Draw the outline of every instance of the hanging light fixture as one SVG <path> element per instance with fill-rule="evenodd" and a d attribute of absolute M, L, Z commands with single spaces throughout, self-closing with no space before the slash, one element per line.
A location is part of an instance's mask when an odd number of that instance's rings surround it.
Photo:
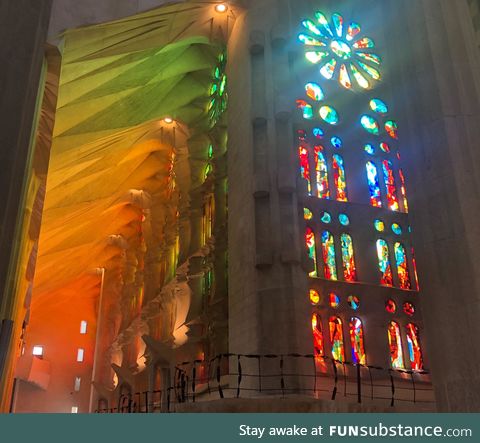
<path fill-rule="evenodd" d="M 215 6 L 215 8 L 216 12 L 221 13 L 225 13 L 228 9 L 228 5 L 225 3 L 220 3 Z"/>

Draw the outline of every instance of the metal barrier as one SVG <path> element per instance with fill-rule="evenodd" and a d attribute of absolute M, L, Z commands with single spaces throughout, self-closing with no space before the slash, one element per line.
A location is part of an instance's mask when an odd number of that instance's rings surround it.
<path fill-rule="evenodd" d="M 418 403 L 434 403 L 433 390 L 428 379 L 429 371 L 415 371 L 383 368 L 338 361 L 328 357 L 310 354 L 265 355 L 245 354 L 221 354 L 209 360 L 197 360 L 177 364 L 175 368 L 174 385 L 166 389 L 140 392 L 133 394 L 121 395 L 115 408 L 97 410 L 96 413 L 145 413 L 172 412 L 177 404 L 228 398 L 257 398 L 275 395 L 284 398 L 290 395 L 302 395 L 318 399 L 327 399 L 336 400 L 341 393 L 346 398 L 353 398 L 358 403 L 367 402 L 388 402 L 392 408 L 399 402 Z M 293 361 L 295 367 L 303 363 L 302 369 L 308 365 L 311 369 L 307 371 L 291 373 L 285 370 L 289 363 Z M 265 366 L 272 370 L 272 361 L 277 371 L 268 373 Z M 230 367 L 236 367 L 236 371 L 230 371 Z M 246 372 L 245 365 L 251 370 Z M 252 367 L 257 369 L 251 372 Z"/>

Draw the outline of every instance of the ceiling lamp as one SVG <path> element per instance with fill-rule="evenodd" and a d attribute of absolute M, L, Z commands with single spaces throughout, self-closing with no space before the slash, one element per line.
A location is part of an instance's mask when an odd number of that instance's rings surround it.
<path fill-rule="evenodd" d="M 228 9 L 228 5 L 224 3 L 219 3 L 221 4 L 217 4 L 215 7 L 216 12 L 221 13 L 225 13 Z"/>
<path fill-rule="evenodd" d="M 174 120 L 170 117 L 165 117 L 164 120 L 165 123 L 169 124 L 173 123 Z"/>

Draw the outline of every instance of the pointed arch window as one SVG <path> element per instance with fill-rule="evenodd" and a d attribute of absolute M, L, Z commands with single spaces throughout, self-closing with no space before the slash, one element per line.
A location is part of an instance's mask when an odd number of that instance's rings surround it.
<path fill-rule="evenodd" d="M 378 175 L 378 171 L 376 165 L 372 162 L 368 161 L 366 165 L 368 183 L 369 187 L 370 195 L 370 202 L 372 206 L 377 207 L 382 207 L 381 194 L 379 183 Z"/>
<path fill-rule="evenodd" d="M 354 257 L 354 253 L 353 242 L 351 236 L 347 234 L 342 234 L 341 237 L 342 254 L 343 268 L 344 277 L 345 281 L 352 282 L 357 281 L 357 275 Z"/>
<path fill-rule="evenodd" d="M 399 280 L 400 288 L 405 289 L 411 289 L 411 283 L 406 253 L 404 246 L 401 243 L 397 242 L 394 246 L 395 257 L 397 269 Z"/>
<path fill-rule="evenodd" d="M 313 334 L 314 342 L 315 357 L 324 357 L 324 345 L 323 334 L 320 315 L 314 313 L 312 316 L 312 330 Z"/>
<path fill-rule="evenodd" d="M 317 197 L 324 199 L 329 199 L 330 195 L 328 177 L 328 167 L 326 159 L 323 150 L 323 146 L 315 146 L 314 150 L 315 158 L 316 181 L 317 183 Z"/>
<path fill-rule="evenodd" d="M 308 249 L 309 258 L 313 260 L 314 266 L 314 270 L 308 275 L 311 277 L 317 277 L 318 275 L 317 257 L 316 250 L 316 246 L 315 235 L 313 231 L 310 227 L 307 227 L 305 236 L 307 249 Z"/>
<path fill-rule="evenodd" d="M 409 358 L 412 370 L 423 370 L 423 360 L 421 348 L 420 344 L 419 331 L 417 326 L 412 323 L 408 323 L 406 327 L 407 343 L 408 344 Z"/>
<path fill-rule="evenodd" d="M 393 280 L 391 267 L 389 255 L 389 248 L 387 242 L 380 238 L 377 242 L 377 252 L 379 269 L 381 274 L 380 281 L 381 284 L 387 286 L 393 286 Z"/>
<path fill-rule="evenodd" d="M 364 342 L 364 336 L 363 325 L 360 319 L 356 317 L 352 317 L 349 325 L 352 355 L 352 362 L 355 364 L 366 365 L 366 358 Z"/>
<path fill-rule="evenodd" d="M 301 146 L 299 147 L 299 151 L 300 169 L 301 177 L 307 181 L 308 196 L 312 194 L 311 180 L 310 169 L 309 158 L 309 154 L 307 148 Z"/>
<path fill-rule="evenodd" d="M 345 362 L 344 342 L 343 335 L 343 327 L 341 319 L 337 317 L 331 317 L 329 321 L 330 340 L 332 348 L 332 355 L 333 359 L 341 362 Z"/>
<path fill-rule="evenodd" d="M 409 212 L 409 208 L 408 203 L 406 192 L 406 182 L 404 174 L 402 169 L 399 169 L 399 174 L 401 186 L 401 193 L 403 201 L 404 211 L 404 212 L 408 213 Z"/>
<path fill-rule="evenodd" d="M 383 160 L 383 169 L 385 185 L 387 190 L 387 198 L 388 206 L 391 210 L 395 211 L 399 211 L 399 205 L 397 196 L 397 192 L 393 170 L 393 167 L 391 162 L 387 160 Z"/>
<path fill-rule="evenodd" d="M 335 252 L 334 238 L 332 234 L 328 231 L 324 231 L 322 235 L 322 246 L 324 266 L 324 274 L 326 279 L 333 280 L 338 280 L 337 269 L 336 265 Z"/>
<path fill-rule="evenodd" d="M 391 365 L 393 369 L 403 369 L 404 367 L 403 353 L 402 348 L 400 328 L 398 323 L 392 321 L 389 325 L 388 330 L 388 335 L 389 347 L 390 353 Z"/>
<path fill-rule="evenodd" d="M 348 201 L 347 196 L 346 176 L 345 172 L 344 161 L 341 155 L 335 154 L 333 157 L 333 161 L 334 179 L 336 191 L 336 200 L 346 202 Z"/>

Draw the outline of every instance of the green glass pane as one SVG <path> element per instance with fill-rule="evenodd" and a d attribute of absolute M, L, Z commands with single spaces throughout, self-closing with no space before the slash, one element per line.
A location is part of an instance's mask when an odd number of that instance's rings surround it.
<path fill-rule="evenodd" d="M 379 232 L 384 232 L 385 228 L 385 225 L 383 221 L 376 219 L 374 222 L 375 229 Z"/>
<path fill-rule="evenodd" d="M 375 119 L 368 115 L 363 115 L 361 118 L 361 124 L 366 131 L 372 134 L 377 135 L 379 134 L 379 125 L 377 121 Z"/>
<path fill-rule="evenodd" d="M 373 145 L 371 144 L 366 144 L 364 147 L 365 152 L 370 155 L 374 155 L 375 153 L 375 149 Z"/>
<path fill-rule="evenodd" d="M 382 100 L 375 98 L 370 101 L 370 107 L 373 111 L 378 113 L 384 115 L 388 113 L 388 108 L 386 104 Z"/>
<path fill-rule="evenodd" d="M 330 54 L 327 52 L 308 51 L 310 52 L 306 52 L 305 56 L 307 60 L 314 64 L 318 64 L 320 62 Z"/>
<path fill-rule="evenodd" d="M 397 235 L 401 235 L 402 233 L 402 229 L 399 224 L 395 223 L 393 224 L 392 225 L 392 231 Z"/>
<path fill-rule="evenodd" d="M 337 57 L 342 59 L 344 60 L 348 60 L 352 55 L 352 51 L 350 47 L 345 43 L 339 40 L 333 40 L 330 45 L 331 48 L 333 52 Z"/>
<path fill-rule="evenodd" d="M 326 122 L 332 125 L 336 125 L 339 121 L 339 117 L 337 111 L 333 108 L 329 106 L 324 106 L 320 108 L 319 113 L 321 118 Z"/>
<path fill-rule="evenodd" d="M 328 79 L 332 79 L 332 78 L 334 74 L 337 63 L 336 59 L 332 59 L 326 63 L 320 70 L 321 75 L 325 78 Z"/>

